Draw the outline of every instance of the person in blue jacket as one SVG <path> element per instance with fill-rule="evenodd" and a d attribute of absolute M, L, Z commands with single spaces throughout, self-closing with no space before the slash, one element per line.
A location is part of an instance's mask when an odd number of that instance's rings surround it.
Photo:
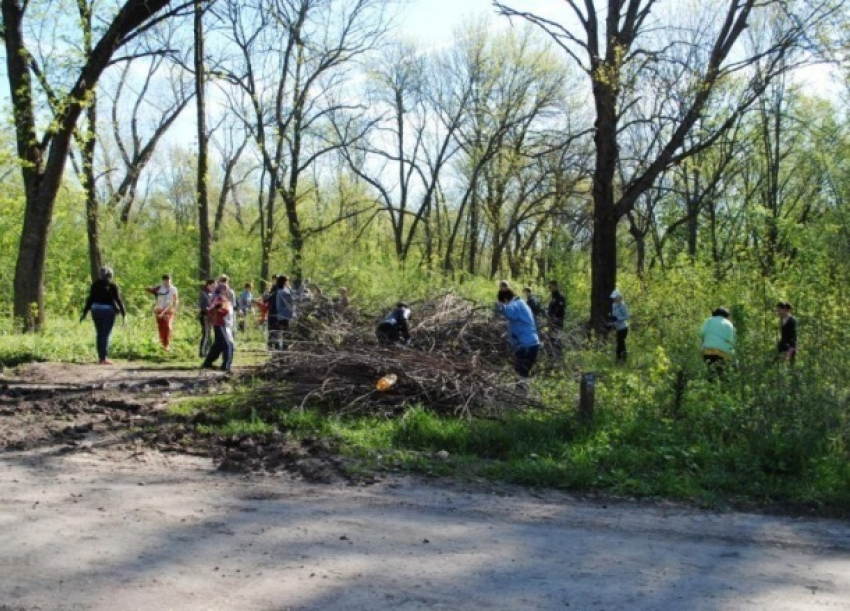
<path fill-rule="evenodd" d="M 503 288 L 498 291 L 496 309 L 507 321 L 510 340 L 514 353 L 514 369 L 521 378 L 528 378 L 531 370 L 536 361 L 540 343 L 533 313 L 526 303 L 514 294 L 510 288 Z"/>

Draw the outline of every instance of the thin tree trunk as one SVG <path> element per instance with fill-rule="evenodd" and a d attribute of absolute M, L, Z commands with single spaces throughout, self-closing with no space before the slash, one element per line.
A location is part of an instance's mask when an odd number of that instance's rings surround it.
<path fill-rule="evenodd" d="M 97 139 L 96 127 L 97 123 L 97 117 L 96 100 L 93 93 L 91 103 L 87 110 L 87 136 L 82 150 L 83 172 L 83 177 L 86 196 L 86 219 L 90 270 L 92 281 L 99 279 L 102 257 L 99 241 L 99 222 L 98 217 L 99 207 L 96 189 L 94 170 L 94 156 Z"/>
<path fill-rule="evenodd" d="M 99 227 L 98 218 L 99 206 L 96 189 L 94 165 L 95 150 L 97 142 L 97 99 L 96 92 L 92 91 L 90 102 L 86 110 L 86 127 L 85 138 L 81 147 L 83 187 L 86 195 L 86 215 L 87 235 L 91 280 L 95 281 L 99 278 L 102 259 L 99 241 Z M 83 29 L 84 43 L 84 49 L 87 56 L 91 55 L 93 42 L 92 37 L 92 30 L 91 7 L 85 0 L 78 0 L 78 8 Z"/>
<path fill-rule="evenodd" d="M 593 86 L 597 117 L 595 139 L 596 159 L 592 189 L 593 205 L 593 232 L 591 258 L 592 259 L 590 325 L 599 332 L 605 333 L 610 310 L 609 294 L 616 288 L 617 268 L 617 226 L 619 218 L 616 211 L 614 189 L 614 181 L 619 155 L 617 140 L 617 90 L 601 77 L 595 77 Z M 619 83 L 619 74 L 610 81 Z"/>
<path fill-rule="evenodd" d="M 205 112 L 205 74 L 204 51 L 203 9 L 201 0 L 195 0 L 194 9 L 194 61 L 196 76 L 195 83 L 196 93 L 197 115 L 198 156 L 197 169 L 197 193 L 199 224 L 199 278 L 203 280 L 210 277 L 212 272 L 211 249 L 212 238 L 210 229 L 209 218 L 208 171 L 208 141 Z"/>

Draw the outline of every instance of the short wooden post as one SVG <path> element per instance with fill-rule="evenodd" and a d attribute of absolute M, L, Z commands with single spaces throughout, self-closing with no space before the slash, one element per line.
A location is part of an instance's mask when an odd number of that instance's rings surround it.
<path fill-rule="evenodd" d="M 595 372 L 586 372 L 581 375 L 580 384 L 579 411 L 580 418 L 583 424 L 590 425 L 593 423 L 594 415 L 595 390 L 596 378 Z"/>

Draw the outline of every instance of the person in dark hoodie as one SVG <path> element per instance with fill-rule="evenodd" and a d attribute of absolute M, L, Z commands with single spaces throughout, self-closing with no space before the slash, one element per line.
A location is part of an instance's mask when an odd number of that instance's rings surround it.
<path fill-rule="evenodd" d="M 780 302 L 776 304 L 776 312 L 780 322 L 780 339 L 777 345 L 778 354 L 780 359 L 789 364 L 793 364 L 795 360 L 797 349 L 797 323 L 796 319 L 792 314 L 792 307 L 790 303 L 786 302 Z"/>
<path fill-rule="evenodd" d="M 122 318 L 126 318 L 126 311 L 117 285 L 113 280 L 113 270 L 108 267 L 101 267 L 100 272 L 100 278 L 91 284 L 89 295 L 85 303 L 80 322 L 82 322 L 90 310 L 96 331 L 96 342 L 99 364 L 104 365 L 110 365 L 113 363 L 108 359 L 110 338 L 117 314 L 121 314 Z"/>
<path fill-rule="evenodd" d="M 411 314 L 411 310 L 405 302 L 398 302 L 395 307 L 378 325 L 376 329 L 376 335 L 379 342 L 383 345 L 393 345 L 402 342 L 406 345 L 411 344 L 411 338 L 409 326 L 409 322 Z"/>
<path fill-rule="evenodd" d="M 557 329 L 563 329 L 566 315 L 566 300 L 562 293 L 560 292 L 558 282 L 554 280 L 549 280 L 549 288 L 551 296 L 547 309 L 547 314 L 550 330 Z"/>
<path fill-rule="evenodd" d="M 536 320 L 545 316 L 545 311 L 541 302 L 533 292 L 532 288 L 530 286 L 526 286 L 523 290 L 526 303 L 534 316 Z"/>
<path fill-rule="evenodd" d="M 295 317 L 295 298 L 289 286 L 289 278 L 285 275 L 277 275 L 275 286 L 263 299 L 269 305 L 268 314 L 268 350 L 284 350 L 283 336 L 289 328 L 291 320 Z"/>

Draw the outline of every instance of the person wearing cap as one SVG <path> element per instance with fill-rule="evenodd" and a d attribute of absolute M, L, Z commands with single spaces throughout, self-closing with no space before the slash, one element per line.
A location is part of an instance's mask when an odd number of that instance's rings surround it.
<path fill-rule="evenodd" d="M 616 331 L 616 357 L 618 361 L 625 362 L 627 357 L 626 340 L 628 335 L 630 314 L 628 308 L 624 302 L 622 294 L 619 290 L 615 289 L 611 294 L 612 306 L 609 325 Z"/>
<path fill-rule="evenodd" d="M 411 311 L 408 305 L 404 302 L 398 302 L 395 307 L 378 325 L 376 329 L 376 335 L 380 344 L 387 346 L 402 342 L 406 345 L 410 345 L 411 341 L 409 322 L 411 315 Z"/>
<path fill-rule="evenodd" d="M 780 322 L 780 338 L 777 345 L 779 357 L 785 362 L 789 364 L 793 364 L 796 356 L 797 348 L 797 323 L 796 319 L 792 314 L 792 305 L 788 302 L 778 302 L 776 305 L 776 312 Z"/>
<path fill-rule="evenodd" d="M 513 365 L 516 372 L 521 378 L 528 378 L 531 370 L 536 361 L 540 344 L 533 312 L 524 301 L 515 295 L 511 289 L 500 289 L 497 294 L 496 311 L 507 320 L 509 338 L 514 354 L 514 360 Z"/>
<path fill-rule="evenodd" d="M 171 274 L 164 274 L 161 279 L 163 281 L 158 285 L 147 287 L 146 291 L 154 295 L 156 299 L 154 307 L 154 311 L 157 323 L 159 338 L 162 345 L 165 351 L 170 351 L 170 343 L 173 332 L 173 319 L 179 304 L 179 296 L 177 288 L 171 284 Z"/>
<path fill-rule="evenodd" d="M 736 334 L 735 329 L 730 319 L 730 312 L 724 307 L 719 307 L 714 310 L 709 318 L 705 320 L 701 328 L 702 348 L 703 358 L 710 372 L 723 377 L 728 364 L 733 358 L 735 354 Z"/>
<path fill-rule="evenodd" d="M 102 267 L 99 274 L 99 278 L 91 284 L 90 290 L 80 319 L 82 323 L 90 310 L 96 333 L 96 346 L 100 365 L 111 365 L 112 363 L 108 358 L 110 339 L 116 317 L 119 312 L 126 319 L 126 311 L 117 285 L 113 280 L 113 270 L 108 267 Z"/>

